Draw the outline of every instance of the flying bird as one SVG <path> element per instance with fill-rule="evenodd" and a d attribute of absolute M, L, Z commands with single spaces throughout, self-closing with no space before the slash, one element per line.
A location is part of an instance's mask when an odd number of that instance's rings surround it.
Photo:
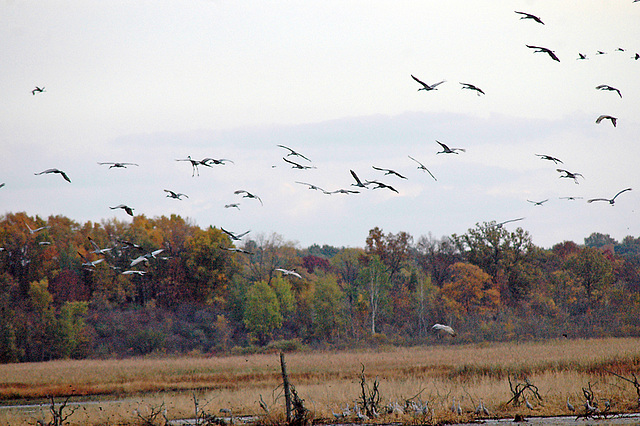
<path fill-rule="evenodd" d="M 131 216 L 134 216 L 133 211 L 134 209 L 126 205 L 122 204 L 119 205 L 114 207 L 110 207 L 110 209 L 118 209 L 118 208 L 122 209 L 128 214 Z"/>
<path fill-rule="evenodd" d="M 584 176 L 579 173 L 575 173 L 562 169 L 556 169 L 559 173 L 563 173 L 565 174 L 559 177 L 562 178 L 572 178 L 577 185 L 579 183 L 577 177 L 582 177 L 584 180 Z"/>
<path fill-rule="evenodd" d="M 523 15 L 520 19 L 531 19 L 543 25 L 544 25 L 544 22 L 538 17 L 532 14 L 524 12 L 514 11 L 514 12 L 518 14 Z"/>
<path fill-rule="evenodd" d="M 46 229 L 51 227 L 48 225 L 39 227 L 35 229 L 30 228 L 28 224 L 25 221 L 24 223 L 25 225 L 29 231 L 30 234 L 32 235 L 40 231 Z"/>
<path fill-rule="evenodd" d="M 250 230 L 245 232 L 241 234 L 236 234 L 230 231 L 225 230 L 224 228 L 220 228 L 221 230 L 222 231 L 229 236 L 232 240 L 237 241 L 238 241 L 244 236 L 250 232 Z"/>
<path fill-rule="evenodd" d="M 55 168 L 51 168 L 38 173 L 34 173 L 34 175 L 38 175 L 55 173 L 60 174 L 66 181 L 71 182 L 70 178 L 69 178 L 65 172 Z"/>
<path fill-rule="evenodd" d="M 283 160 L 288 163 L 291 164 L 292 164 L 292 168 L 301 169 L 310 169 L 315 168 L 317 167 L 313 166 L 302 165 L 293 161 L 289 160 L 285 157 L 283 157 Z"/>
<path fill-rule="evenodd" d="M 635 55 L 631 58 L 636 60 L 640 59 L 640 55 L 639 53 L 635 53 Z"/>
<path fill-rule="evenodd" d="M 45 92 L 45 88 L 44 86 L 41 88 L 37 86 L 31 91 L 32 95 L 36 95 L 34 94 L 39 93 Z"/>
<path fill-rule="evenodd" d="M 559 163 L 563 163 L 560 159 L 548 155 L 542 154 L 534 154 L 537 156 L 541 158 L 542 159 L 552 161 L 557 164 Z"/>
<path fill-rule="evenodd" d="M 338 189 L 336 190 L 325 193 L 330 194 L 339 193 L 346 194 L 356 194 L 360 192 L 355 190 L 342 189 Z"/>
<path fill-rule="evenodd" d="M 353 186 L 364 188 L 366 188 L 366 185 L 363 183 L 362 182 L 353 170 L 350 170 L 351 175 L 352 175 L 356 182 L 351 184 Z"/>
<path fill-rule="evenodd" d="M 302 276 L 293 270 L 289 270 L 281 268 L 277 268 L 274 270 L 282 272 L 285 275 L 291 275 L 300 278 L 302 278 Z"/>
<path fill-rule="evenodd" d="M 123 275 L 139 275 L 141 276 L 147 273 L 146 271 L 130 270 L 128 270 L 121 273 Z"/>
<path fill-rule="evenodd" d="M 417 82 L 423 86 L 422 88 L 418 89 L 418 91 L 422 90 L 429 91 L 433 90 L 437 90 L 437 86 L 447 81 L 443 80 L 439 82 L 429 85 L 425 83 L 414 76 L 412 75 L 410 76 Z"/>
<path fill-rule="evenodd" d="M 374 166 L 372 166 L 373 169 L 386 172 L 385 173 L 385 175 L 395 175 L 402 179 L 407 179 L 406 177 L 393 170 L 389 169 L 381 168 Z"/>
<path fill-rule="evenodd" d="M 584 197 L 572 196 L 567 196 L 565 197 L 559 197 L 559 199 L 574 200 L 581 199 Z"/>
<path fill-rule="evenodd" d="M 587 54 L 578 53 L 579 56 L 578 56 L 577 60 L 584 60 L 588 59 L 586 55 Z"/>
<path fill-rule="evenodd" d="M 139 164 L 126 162 L 99 162 L 96 164 L 103 165 L 110 165 L 109 169 L 112 168 L 126 168 L 126 166 L 130 165 L 135 166 L 139 166 Z"/>
<path fill-rule="evenodd" d="M 543 53 L 547 53 L 552 59 L 558 62 L 560 62 L 559 58 L 556 55 L 553 51 L 547 48 L 538 46 L 530 45 L 526 45 L 526 47 L 533 49 L 537 49 L 533 52 L 535 53 L 539 53 L 539 52 Z"/>
<path fill-rule="evenodd" d="M 366 181 L 367 186 L 368 184 L 377 185 L 372 189 L 376 189 L 385 188 L 397 193 L 399 193 L 396 189 L 391 186 L 379 181 L 375 180 L 371 181 Z"/>
<path fill-rule="evenodd" d="M 110 248 L 100 248 L 90 236 L 87 237 L 94 249 L 91 253 L 100 254 L 105 254 L 113 249 L 112 247 Z"/>
<path fill-rule="evenodd" d="M 615 117 L 608 115 L 601 115 L 596 119 L 596 123 L 600 124 L 599 123 L 603 120 L 606 119 L 610 120 L 613 126 L 616 127 L 617 123 L 617 117 Z"/>
<path fill-rule="evenodd" d="M 596 86 L 596 89 L 600 90 L 613 91 L 617 92 L 621 99 L 622 97 L 620 90 L 614 87 L 604 84 L 602 85 L 600 85 Z"/>
<path fill-rule="evenodd" d="M 199 171 L 198 167 L 199 165 L 203 165 L 209 167 L 211 167 L 211 165 L 202 162 L 202 160 L 194 160 L 189 156 L 185 159 L 176 159 L 176 161 L 187 161 L 191 163 L 192 167 L 192 177 L 194 176 L 197 171 L 198 177 L 199 175 Z"/>
<path fill-rule="evenodd" d="M 453 328 L 447 325 L 437 323 L 432 326 L 433 330 L 446 333 L 454 337 L 457 335 L 457 334 Z"/>
<path fill-rule="evenodd" d="M 277 145 L 277 146 L 285 149 L 289 151 L 290 152 L 286 155 L 289 156 L 297 156 L 302 158 L 306 160 L 311 162 L 311 160 L 305 156 L 286 146 L 282 145 Z"/>
<path fill-rule="evenodd" d="M 476 91 L 477 95 L 480 96 L 480 94 L 485 94 L 485 92 L 473 84 L 459 82 L 463 86 L 462 89 L 467 89 Z"/>
<path fill-rule="evenodd" d="M 233 160 L 225 159 L 205 158 L 199 162 L 199 163 L 207 166 L 210 166 L 209 162 L 214 165 L 225 165 L 225 163 L 229 162 L 234 164 Z"/>
<path fill-rule="evenodd" d="M 631 188 L 627 188 L 618 192 L 614 197 L 610 199 L 604 198 L 596 198 L 587 200 L 588 204 L 589 203 L 596 201 L 606 201 L 610 203 L 610 205 L 614 205 L 616 197 L 617 197 L 621 194 L 627 191 L 631 191 L 633 189 Z"/>
<path fill-rule="evenodd" d="M 227 204 L 223 207 L 226 208 L 238 208 L 236 209 L 240 210 L 239 205 L 239 203 L 229 203 L 231 204 Z"/>
<path fill-rule="evenodd" d="M 4 187 L 5 185 L 4 181 L 3 183 L 0 183 L 0 188 Z"/>
<path fill-rule="evenodd" d="M 536 206 L 541 206 L 546 202 L 549 200 L 547 199 L 539 201 L 526 200 L 529 202 L 535 205 Z"/>
<path fill-rule="evenodd" d="M 256 199 L 263 205 L 261 198 L 245 190 L 237 190 L 233 192 L 235 193 L 233 194 L 245 194 L 241 197 L 245 198 L 249 198 Z"/>
<path fill-rule="evenodd" d="M 96 265 L 104 261 L 106 259 L 102 258 L 92 261 L 90 261 L 83 256 L 80 252 L 77 252 L 78 254 L 83 260 L 82 266 L 84 266 L 91 269 L 95 268 Z"/>
<path fill-rule="evenodd" d="M 509 223 L 519 221 L 525 219 L 524 217 L 519 217 L 521 218 L 512 219 L 497 223 L 494 225 L 493 226 L 495 227 L 500 228 L 506 224 Z"/>
<path fill-rule="evenodd" d="M 141 255 L 134 259 L 133 258 L 129 266 L 130 267 L 132 267 L 142 262 L 149 262 L 148 256 L 146 255 Z"/>
<path fill-rule="evenodd" d="M 165 189 L 163 191 L 167 193 L 167 197 L 179 200 L 181 200 L 181 197 L 185 196 L 183 197 L 190 198 L 185 194 L 181 193 L 177 193 L 173 191 Z"/>
<path fill-rule="evenodd" d="M 596 55 L 602 55 L 606 54 L 606 52 L 599 50 L 597 52 L 596 50 Z"/>
<path fill-rule="evenodd" d="M 328 194 L 328 192 L 321 188 L 315 185 L 303 182 L 297 181 L 294 182 L 296 183 L 308 186 L 308 189 L 313 190 L 318 190 L 326 194 Z"/>
<path fill-rule="evenodd" d="M 433 174 L 419 161 L 414 158 L 410 156 L 408 156 L 409 158 L 417 163 L 418 163 L 418 169 L 420 169 L 429 173 L 433 179 L 437 181 L 437 180 Z"/>
<path fill-rule="evenodd" d="M 460 151 L 465 152 L 466 150 L 462 148 L 450 148 L 445 144 L 437 140 L 436 141 L 443 149 L 443 151 L 440 151 L 435 154 L 445 153 L 449 153 L 458 154 L 457 150 L 458 151 Z"/>
<path fill-rule="evenodd" d="M 241 253 L 252 255 L 255 254 L 251 252 L 243 249 L 232 247 L 220 247 L 224 250 L 232 252 Z"/>

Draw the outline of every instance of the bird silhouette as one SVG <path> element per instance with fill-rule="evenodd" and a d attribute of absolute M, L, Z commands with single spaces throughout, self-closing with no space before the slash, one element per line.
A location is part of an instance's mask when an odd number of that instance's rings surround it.
<path fill-rule="evenodd" d="M 103 165 L 110 165 L 109 169 L 112 168 L 126 168 L 126 166 L 130 165 L 135 166 L 139 166 L 139 164 L 126 162 L 99 162 L 96 164 Z"/>
<path fill-rule="evenodd" d="M 183 197 L 190 198 L 185 194 L 181 193 L 177 193 L 173 191 L 165 189 L 163 191 L 167 193 L 167 197 L 179 200 L 181 200 L 181 197 L 185 196 Z"/>
<path fill-rule="evenodd" d="M 565 174 L 559 177 L 562 178 L 572 178 L 577 185 L 579 183 L 577 178 L 581 176 L 584 180 L 584 176 L 579 173 L 571 172 L 568 171 L 563 169 L 556 169 L 559 173 L 564 173 Z"/>
<path fill-rule="evenodd" d="M 533 52 L 536 53 L 546 53 L 554 60 L 558 62 L 560 62 L 559 58 L 556 55 L 553 51 L 547 48 L 538 46 L 530 45 L 526 45 L 526 47 L 533 49 L 537 49 Z"/>
<path fill-rule="evenodd" d="M 232 240 L 237 241 L 238 241 L 243 237 L 251 231 L 249 229 L 248 231 L 241 233 L 243 234 L 236 234 L 230 231 L 228 231 L 221 227 L 220 229 L 232 239 Z"/>
<path fill-rule="evenodd" d="M 596 123 L 599 124 L 602 120 L 606 119 L 610 120 L 613 126 L 616 127 L 617 123 L 617 117 L 615 117 L 608 115 L 601 115 L 596 119 Z"/>
<path fill-rule="evenodd" d="M 224 205 L 224 208 L 238 208 L 236 209 L 240 210 L 239 205 L 239 203 L 232 203 Z"/>
<path fill-rule="evenodd" d="M 368 188 L 366 186 L 359 178 L 353 170 L 350 170 L 351 175 L 352 175 L 356 182 L 351 184 L 353 186 L 364 188 Z"/>
<path fill-rule="evenodd" d="M 588 59 L 586 55 L 581 53 L 578 53 L 579 56 L 578 56 L 577 60 L 584 60 Z"/>
<path fill-rule="evenodd" d="M 418 165 L 418 169 L 428 172 L 431 177 L 435 180 L 437 181 L 437 180 L 434 175 L 430 172 L 430 170 L 425 167 L 421 162 L 410 156 L 408 156 L 411 160 L 415 161 Z"/>
<path fill-rule="evenodd" d="M 249 198 L 258 200 L 261 204 L 262 206 L 263 204 L 261 198 L 245 190 L 237 190 L 233 192 L 235 193 L 233 194 L 243 194 L 242 197 L 245 198 Z"/>
<path fill-rule="evenodd" d="M 185 159 L 176 159 L 176 161 L 189 161 L 192 166 L 192 177 L 194 176 L 196 172 L 199 177 L 199 171 L 198 167 L 199 165 L 203 165 L 208 167 L 212 167 L 207 162 L 203 163 L 203 161 L 201 160 L 194 160 L 189 156 Z"/>
<path fill-rule="evenodd" d="M 346 194 L 356 194 L 360 192 L 355 190 L 343 189 L 342 188 L 333 191 L 325 192 L 328 194 L 333 194 L 337 193 Z"/>
<path fill-rule="evenodd" d="M 609 85 L 604 84 L 596 86 L 596 89 L 601 90 L 609 91 L 613 91 L 617 93 L 621 99 L 622 97 L 622 95 L 619 89 L 616 88 Z"/>
<path fill-rule="evenodd" d="M 38 173 L 34 173 L 34 175 L 50 174 L 54 173 L 56 174 L 60 174 L 66 181 L 71 182 L 70 178 L 69 178 L 65 172 L 55 168 L 51 168 Z"/>
<path fill-rule="evenodd" d="M 513 11 L 518 14 L 523 15 L 520 19 L 529 19 L 534 20 L 534 21 L 543 25 L 544 25 L 544 22 L 538 17 L 532 14 L 525 12 Z"/>
<path fill-rule="evenodd" d="M 385 188 L 397 193 L 399 193 L 396 189 L 391 186 L 379 181 L 375 180 L 371 181 L 366 181 L 367 186 L 369 184 L 375 185 L 373 189 L 376 189 Z"/>
<path fill-rule="evenodd" d="M 418 89 L 418 91 L 422 90 L 429 91 L 433 90 L 437 90 L 437 86 L 447 81 L 443 80 L 439 82 L 429 85 L 425 83 L 414 76 L 412 75 L 410 76 L 417 82 L 423 86 L 423 87 Z"/>
<path fill-rule="evenodd" d="M 508 223 L 519 221 L 525 219 L 524 217 L 519 217 L 521 218 L 512 219 L 504 221 L 497 223 L 494 224 L 493 227 L 501 228 L 503 226 Z"/>
<path fill-rule="evenodd" d="M 127 270 L 120 273 L 123 275 L 137 275 L 141 276 L 147 273 L 146 271 L 132 270 Z"/>
<path fill-rule="evenodd" d="M 292 165 L 292 168 L 301 169 L 313 169 L 317 167 L 313 166 L 303 165 L 287 159 L 286 157 L 283 157 L 283 160 L 288 163 Z"/>
<path fill-rule="evenodd" d="M 571 196 L 567 196 L 565 197 L 559 197 L 559 199 L 574 200 L 581 199 L 584 197 Z"/>
<path fill-rule="evenodd" d="M 321 188 L 315 185 L 303 182 L 297 181 L 294 182 L 296 183 L 308 186 L 308 189 L 313 190 L 317 190 L 322 192 L 326 194 L 328 194 L 330 193 Z"/>
<path fill-rule="evenodd" d="M 476 93 L 479 97 L 482 93 L 483 96 L 485 93 L 485 92 L 473 84 L 459 82 L 463 86 L 462 89 L 467 89 L 476 91 Z"/>
<path fill-rule="evenodd" d="M 386 172 L 385 173 L 385 175 L 393 175 L 397 176 L 402 179 L 407 179 L 406 177 L 395 171 L 391 169 L 387 169 L 374 166 L 372 166 L 373 169 Z"/>
<path fill-rule="evenodd" d="M 458 151 L 465 152 L 466 150 L 462 148 L 450 148 L 445 144 L 437 140 L 436 141 L 443 149 L 443 151 L 440 151 L 435 154 L 438 154 L 443 153 L 454 154 L 458 154 L 457 150 Z"/>
<path fill-rule="evenodd" d="M 547 199 L 539 201 L 526 200 L 529 202 L 535 205 L 536 206 L 541 206 L 546 202 L 549 200 Z"/>
<path fill-rule="evenodd" d="M 595 198 L 587 200 L 588 204 L 596 201 L 606 201 L 610 203 L 610 205 L 614 205 L 615 203 L 615 199 L 621 194 L 627 191 L 631 191 L 633 189 L 631 188 L 627 188 L 620 191 L 616 194 L 615 194 L 613 198 L 609 199 L 605 198 Z"/>
<path fill-rule="evenodd" d="M 200 164 L 207 165 L 205 166 L 210 166 L 209 162 L 214 165 L 223 165 L 227 163 L 228 162 L 234 164 L 233 160 L 225 159 L 204 158 L 204 159 L 200 161 Z"/>
<path fill-rule="evenodd" d="M 120 205 L 112 207 L 109 208 L 112 209 L 122 209 L 128 214 L 131 216 L 134 216 L 133 211 L 134 209 L 126 205 L 122 204 L 120 204 Z"/>
<path fill-rule="evenodd" d="M 541 158 L 542 159 L 552 161 L 557 164 L 559 163 L 563 163 L 560 159 L 548 155 L 542 154 L 534 154 L 537 156 Z"/>
<path fill-rule="evenodd" d="M 289 151 L 290 152 L 286 155 L 289 156 L 297 156 L 302 158 L 310 162 L 311 162 L 311 160 L 305 156 L 286 146 L 278 144 L 277 146 L 285 149 Z"/>
<path fill-rule="evenodd" d="M 437 323 L 432 326 L 432 329 L 439 332 L 443 332 L 455 337 L 457 334 L 453 328 L 447 325 Z"/>
<path fill-rule="evenodd" d="M 43 86 L 42 88 L 37 86 L 36 85 L 35 90 L 34 88 L 31 92 L 33 96 L 34 95 L 37 93 L 41 93 L 45 92 L 45 87 Z"/>
<path fill-rule="evenodd" d="M 89 236 L 87 237 L 94 249 L 91 253 L 100 254 L 105 254 L 113 249 L 113 247 L 107 248 L 100 248 L 96 242 L 90 237 Z"/>
<path fill-rule="evenodd" d="M 255 254 L 251 252 L 243 249 L 232 247 L 220 247 L 224 250 L 232 252 L 247 254 L 252 255 Z"/>

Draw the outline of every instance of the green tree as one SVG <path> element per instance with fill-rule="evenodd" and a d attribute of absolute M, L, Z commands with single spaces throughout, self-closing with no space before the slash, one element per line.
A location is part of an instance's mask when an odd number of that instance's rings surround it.
<path fill-rule="evenodd" d="M 361 270 L 360 279 L 366 292 L 369 304 L 371 331 L 371 335 L 378 333 L 376 328 L 381 310 L 388 302 L 388 295 L 390 288 L 390 277 L 385 266 L 377 255 L 371 255 L 367 266 Z"/>
<path fill-rule="evenodd" d="M 60 310 L 59 317 L 59 333 L 61 340 L 59 345 L 60 347 L 59 355 L 64 358 L 72 357 L 77 358 L 83 355 L 82 349 L 83 345 L 87 343 L 87 339 L 85 333 L 85 319 L 88 309 L 88 302 L 65 302 Z"/>
<path fill-rule="evenodd" d="M 249 288 L 245 307 L 244 318 L 244 323 L 253 338 L 261 345 L 266 344 L 272 336 L 274 331 L 280 328 L 283 323 L 283 319 L 277 294 L 271 286 L 264 281 L 259 281 Z"/>
<path fill-rule="evenodd" d="M 331 274 L 327 274 L 318 278 L 315 284 L 311 303 L 313 311 L 313 324 L 314 334 L 318 339 L 331 340 L 338 336 L 344 324 L 344 319 L 343 315 L 344 309 L 344 295 L 338 284 L 336 276 Z"/>

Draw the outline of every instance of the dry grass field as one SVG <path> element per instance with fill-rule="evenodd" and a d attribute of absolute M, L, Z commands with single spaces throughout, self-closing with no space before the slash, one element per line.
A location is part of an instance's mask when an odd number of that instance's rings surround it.
<path fill-rule="evenodd" d="M 582 389 L 590 385 L 601 407 L 607 399 L 613 412 L 632 412 L 637 410 L 637 397 L 634 386 L 607 372 L 612 371 L 627 377 L 640 372 L 640 338 L 612 338 L 584 340 L 556 340 L 520 343 L 490 343 L 479 345 L 456 345 L 444 344 L 437 346 L 337 352 L 303 352 L 286 354 L 286 360 L 290 379 L 315 419 L 333 420 L 332 411 L 342 412 L 347 403 L 351 407 L 361 394 L 360 377 L 362 366 L 369 385 L 377 378 L 383 405 L 395 401 L 402 405 L 411 398 L 429 402 L 430 414 L 425 418 L 417 419 L 410 413 L 381 416 L 374 422 L 437 423 L 451 421 L 467 421 L 476 418 L 475 409 L 481 399 L 492 417 L 512 417 L 519 413 L 530 416 L 570 414 L 566 406 L 567 398 L 581 411 L 584 400 Z M 54 361 L 45 363 L 0 365 L 0 397 L 3 405 L 39 401 L 52 394 L 59 401 L 72 394 L 72 401 L 95 401 L 76 410 L 68 420 L 73 425 L 117 425 L 142 424 L 152 409 L 166 408 L 169 419 L 189 418 L 194 416 L 194 396 L 203 410 L 216 415 L 221 408 L 229 408 L 237 415 L 264 414 L 258 403 L 260 396 L 270 408 L 271 421 L 283 418 L 283 403 L 279 358 L 277 354 L 216 357 L 142 358 L 119 360 Z M 534 408 L 504 406 L 511 396 L 508 377 L 515 383 L 527 379 L 539 389 L 542 403 L 530 397 Z M 37 420 L 49 417 L 47 405 L 34 410 L 0 409 L 0 425 L 35 424 Z M 453 398 L 461 403 L 462 416 L 450 411 Z"/>

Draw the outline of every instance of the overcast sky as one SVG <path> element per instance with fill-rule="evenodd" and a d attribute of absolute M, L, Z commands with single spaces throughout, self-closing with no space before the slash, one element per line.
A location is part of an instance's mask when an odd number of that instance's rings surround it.
<path fill-rule="evenodd" d="M 112 218 L 131 220 L 124 211 L 108 208 L 123 203 L 150 217 L 177 213 L 203 227 L 211 225 L 251 235 L 276 233 L 305 247 L 313 243 L 362 247 L 370 228 L 438 237 L 463 233 L 480 222 L 526 217 L 508 228 L 523 227 L 542 248 L 568 239 L 580 243 L 592 232 L 608 233 L 615 238 L 640 235 L 640 60 L 632 59 L 640 49 L 640 4 L 631 0 L 521 1 L 260 1 L 0 1 L 0 147 L 0 213 L 23 211 L 30 215 L 63 215 L 79 222 Z M 354 189 L 350 169 L 364 179 L 382 181 L 398 190 L 369 189 L 357 194 L 322 194 L 295 181 L 313 184 L 327 190 Z M 187 158 L 228 158 L 235 163 L 201 168 L 194 178 Z M 312 160 L 286 157 L 315 169 L 295 170 L 281 158 L 288 153 L 278 143 L 292 148 Z M 628 186 L 635 189 L 620 196 L 613 207 L 605 202 L 586 203 L 587 198 L 610 197 Z M 553 49 L 561 62 L 526 47 L 526 43 Z M 411 74 L 429 84 L 447 80 L 432 91 L 420 91 Z M 440 155 L 436 139 L 466 152 Z M 70 184 L 57 175 L 33 175 L 50 167 L 66 171 Z M 140 166 L 110 169 L 96 162 L 134 162 Z M 584 175 L 577 181 L 560 178 L 557 167 Z M 514 10 L 537 14 L 546 25 L 522 19 Z M 258 195 L 265 204 L 233 194 L 240 188 Z M 190 196 L 180 201 L 164 197 L 167 188 Z M 409 155 L 425 164 L 438 180 L 418 169 Z M 601 113 L 618 117 L 616 128 L 608 120 L 594 123 Z M 375 170 L 371 166 L 394 169 L 407 180 Z M 460 82 L 475 84 L 485 95 L 462 89 Z M 618 88 L 622 94 L 594 89 L 602 83 Z M 534 154 L 548 154 L 564 161 L 559 166 Z M 46 88 L 44 93 L 30 93 L 37 86 Z M 549 199 L 539 207 L 529 202 Z M 237 201 L 240 209 L 223 207 Z"/>

